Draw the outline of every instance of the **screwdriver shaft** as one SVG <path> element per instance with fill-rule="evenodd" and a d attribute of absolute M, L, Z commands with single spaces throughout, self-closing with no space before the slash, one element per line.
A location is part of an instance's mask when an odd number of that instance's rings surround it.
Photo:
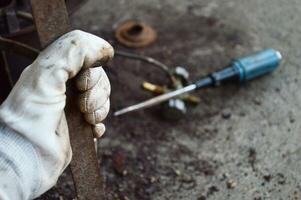
<path fill-rule="evenodd" d="M 114 116 L 118 116 L 132 111 L 138 110 L 142 108 L 147 108 L 161 103 L 172 98 L 189 92 L 193 91 L 198 87 L 194 84 L 192 84 L 190 85 L 185 87 L 178 90 L 173 91 L 153 98 L 140 103 L 120 110 L 114 113 Z"/>

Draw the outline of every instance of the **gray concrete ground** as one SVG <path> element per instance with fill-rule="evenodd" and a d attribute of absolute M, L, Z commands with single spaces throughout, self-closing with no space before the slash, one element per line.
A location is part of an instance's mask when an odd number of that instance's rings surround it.
<path fill-rule="evenodd" d="M 189 1 L 175 0 L 162 1 L 158 0 L 119 0 L 109 1 L 91 0 L 72 17 L 73 26 L 99 35 L 112 42 L 116 49 L 125 49 L 114 40 L 114 31 L 120 22 L 130 19 L 137 19 L 150 24 L 158 31 L 158 39 L 153 45 L 134 52 L 153 56 L 171 66 L 184 65 L 192 74 L 192 80 L 209 72 L 225 66 L 233 58 L 258 50 L 271 47 L 281 51 L 284 58 L 280 68 L 272 74 L 241 87 L 227 86 L 213 90 L 207 90 L 198 93 L 203 101 L 197 108 L 191 108 L 186 118 L 178 122 L 170 122 L 162 119 L 158 108 L 142 111 L 118 118 L 110 116 L 106 122 L 107 126 L 106 136 L 99 143 L 99 154 L 103 161 L 102 165 L 106 175 L 109 199 L 166 199 L 181 200 L 229 199 L 233 200 L 248 199 L 299 199 L 301 191 L 300 179 L 301 151 L 301 124 L 299 120 L 301 116 L 300 68 L 301 16 L 301 1 L 295 0 L 193 0 Z M 107 70 L 112 83 L 112 111 L 150 97 L 148 93 L 141 91 L 139 85 L 145 78 L 158 84 L 164 81 L 159 72 L 140 62 L 126 61 L 117 57 Z M 124 166 L 113 166 L 116 153 L 124 160 Z M 119 167 L 124 168 L 121 176 L 115 169 Z"/>

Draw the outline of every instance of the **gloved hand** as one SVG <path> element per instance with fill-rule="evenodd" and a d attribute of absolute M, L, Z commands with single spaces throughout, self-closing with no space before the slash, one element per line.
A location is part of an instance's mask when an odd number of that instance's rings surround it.
<path fill-rule="evenodd" d="M 87 121 L 94 126 L 95 135 L 99 137 L 103 134 L 105 127 L 101 122 L 106 116 L 109 110 L 109 104 L 110 86 L 108 78 L 100 65 L 106 62 L 113 57 L 113 49 L 109 43 L 99 37 L 81 31 L 75 30 L 64 35 L 57 40 L 40 53 L 34 62 L 25 69 L 8 97 L 0 108 L 0 119 L 4 124 L 33 145 L 39 164 L 35 177 L 30 177 L 21 175 L 20 179 L 30 179 L 35 180 L 34 185 L 27 184 L 24 192 L 26 197 L 33 198 L 38 196 L 43 193 L 55 184 L 59 176 L 71 160 L 71 150 L 67 124 L 64 113 L 64 109 L 66 100 L 66 81 L 74 77 L 78 74 L 76 84 L 81 93 L 78 100 L 80 109 L 84 114 Z M 27 190 L 31 191 L 31 194 L 27 195 Z"/>

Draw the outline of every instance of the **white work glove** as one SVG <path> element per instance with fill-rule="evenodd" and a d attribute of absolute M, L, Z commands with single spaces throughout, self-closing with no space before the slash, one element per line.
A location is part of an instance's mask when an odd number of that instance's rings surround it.
<path fill-rule="evenodd" d="M 113 49 L 109 43 L 98 37 L 82 31 L 76 30 L 64 35 L 57 40 L 40 53 L 36 60 L 24 70 L 10 94 L 0 108 L 0 120 L 10 129 L 32 144 L 35 150 L 38 161 L 38 169 L 35 169 L 35 178 L 25 174 L 24 177 L 20 177 L 20 182 L 24 178 L 28 184 L 24 185 L 23 198 L 34 198 L 45 192 L 55 184 L 59 176 L 70 162 L 72 154 L 70 144 L 67 124 L 64 113 L 64 109 L 66 102 L 66 81 L 74 77 L 79 73 L 76 82 L 77 87 L 82 92 L 79 96 L 79 106 L 87 121 L 94 126 L 95 135 L 99 137 L 104 133 L 105 128 L 101 121 L 105 118 L 108 113 L 110 104 L 109 100 L 110 90 L 110 84 L 108 78 L 103 69 L 99 65 L 106 62 L 113 57 Z M 31 179 L 36 182 L 29 185 L 27 179 Z"/>

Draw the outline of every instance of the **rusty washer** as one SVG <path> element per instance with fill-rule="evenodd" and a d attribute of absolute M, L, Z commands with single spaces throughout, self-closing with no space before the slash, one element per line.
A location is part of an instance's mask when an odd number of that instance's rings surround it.
<path fill-rule="evenodd" d="M 154 29 L 148 25 L 145 24 L 140 22 L 134 21 L 127 21 L 123 23 L 117 28 L 115 35 L 118 41 L 126 46 L 134 48 L 137 48 L 144 47 L 152 43 L 156 39 L 157 35 Z"/>

